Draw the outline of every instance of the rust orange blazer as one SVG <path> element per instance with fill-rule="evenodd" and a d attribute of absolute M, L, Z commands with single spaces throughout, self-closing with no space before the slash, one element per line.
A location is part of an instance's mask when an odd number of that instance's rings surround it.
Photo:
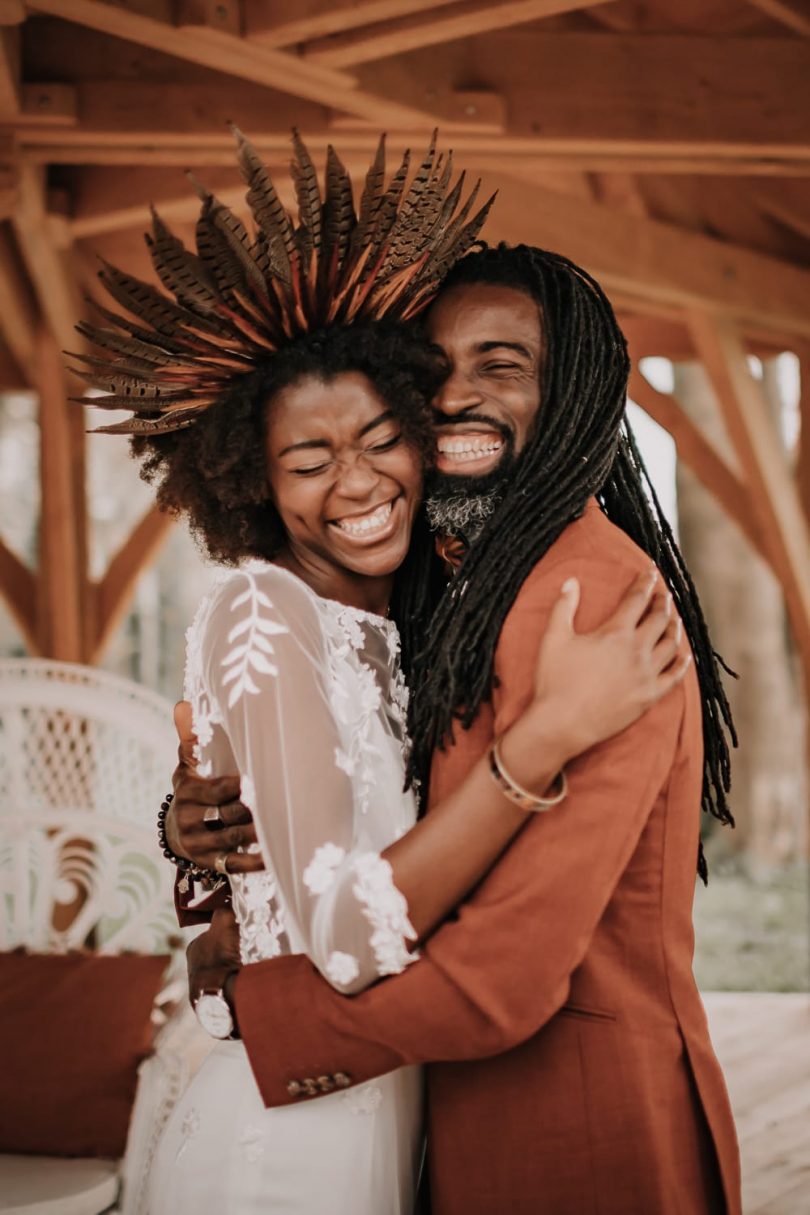
<path fill-rule="evenodd" d="M 428 1117 L 433 1215 L 740 1215 L 738 1147 L 724 1081 L 711 1046 L 704 1009 L 692 975 L 692 904 L 695 887 L 702 772 L 701 706 L 694 674 L 633 726 L 570 765 L 568 798 L 554 810 L 533 818 L 474 893 L 434 935 L 409 970 L 350 999 L 334 992 L 302 955 L 246 966 L 234 984 L 238 1019 L 264 1103 L 273 1107 L 300 1100 L 287 1094 L 290 1081 L 343 1071 L 356 1083 L 406 1064 L 428 1063 Z M 577 628 L 589 630 L 605 619 L 647 559 L 592 503 L 532 571 L 505 622 L 495 658 L 498 683 L 491 706 L 435 760 L 430 800 L 437 801 L 456 785 L 496 734 L 512 723 L 531 693 L 537 646 L 563 581 L 574 574 L 583 584 Z"/>

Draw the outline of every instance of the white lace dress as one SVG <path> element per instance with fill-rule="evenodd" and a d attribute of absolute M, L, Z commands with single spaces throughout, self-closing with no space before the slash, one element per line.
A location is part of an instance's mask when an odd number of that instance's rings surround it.
<path fill-rule="evenodd" d="M 414 798 L 402 791 L 406 690 L 399 670 L 397 630 L 391 621 L 316 596 L 301 580 L 276 566 L 255 562 L 220 582 L 202 603 L 187 639 L 186 697 L 191 700 L 202 775 L 240 771 L 243 800 L 253 812 L 267 871 L 231 879 L 234 909 L 240 924 L 242 958 L 245 964 L 290 952 L 306 952 L 328 982 L 348 996 L 384 975 L 400 972 L 416 956 L 407 950 L 413 935 L 405 901 L 380 853 L 416 821 Z M 151 1215 L 410 1215 L 421 1140 L 421 1078 L 418 1068 L 402 1069 L 364 1085 L 290 1107 L 264 1108 L 241 1042 L 218 1043 L 176 1107 L 157 1150 L 151 1184 Z"/>

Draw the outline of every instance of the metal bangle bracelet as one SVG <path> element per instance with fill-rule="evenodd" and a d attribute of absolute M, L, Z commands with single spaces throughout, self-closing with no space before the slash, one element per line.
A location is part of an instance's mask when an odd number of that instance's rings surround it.
<path fill-rule="evenodd" d="M 499 750 L 500 738 L 492 744 L 489 753 L 490 773 L 503 794 L 526 812 L 541 812 L 559 804 L 567 795 L 567 779 L 564 769 L 559 772 L 559 792 L 552 797 L 548 798 L 536 795 L 523 788 L 508 774 L 503 765 Z"/>

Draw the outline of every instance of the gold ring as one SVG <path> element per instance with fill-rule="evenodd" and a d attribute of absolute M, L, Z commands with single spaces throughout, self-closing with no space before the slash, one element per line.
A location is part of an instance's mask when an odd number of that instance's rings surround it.
<path fill-rule="evenodd" d="M 224 876 L 228 876 L 227 861 L 229 853 L 224 851 L 216 855 L 214 863 L 215 871 Z"/>
<path fill-rule="evenodd" d="M 215 823 L 221 821 L 220 805 L 215 806 L 209 806 L 204 810 L 203 821 L 205 823 Z"/>

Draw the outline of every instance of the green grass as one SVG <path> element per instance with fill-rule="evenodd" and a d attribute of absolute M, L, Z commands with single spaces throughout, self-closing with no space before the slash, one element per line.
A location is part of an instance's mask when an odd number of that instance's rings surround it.
<path fill-rule="evenodd" d="M 697 883 L 694 918 L 696 937 L 695 971 L 699 986 L 704 990 L 773 991 L 810 991 L 810 914 L 808 868 L 803 864 L 765 875 L 752 876 L 739 861 L 727 859 L 723 861 L 710 859 L 710 880 L 707 888 Z"/>

